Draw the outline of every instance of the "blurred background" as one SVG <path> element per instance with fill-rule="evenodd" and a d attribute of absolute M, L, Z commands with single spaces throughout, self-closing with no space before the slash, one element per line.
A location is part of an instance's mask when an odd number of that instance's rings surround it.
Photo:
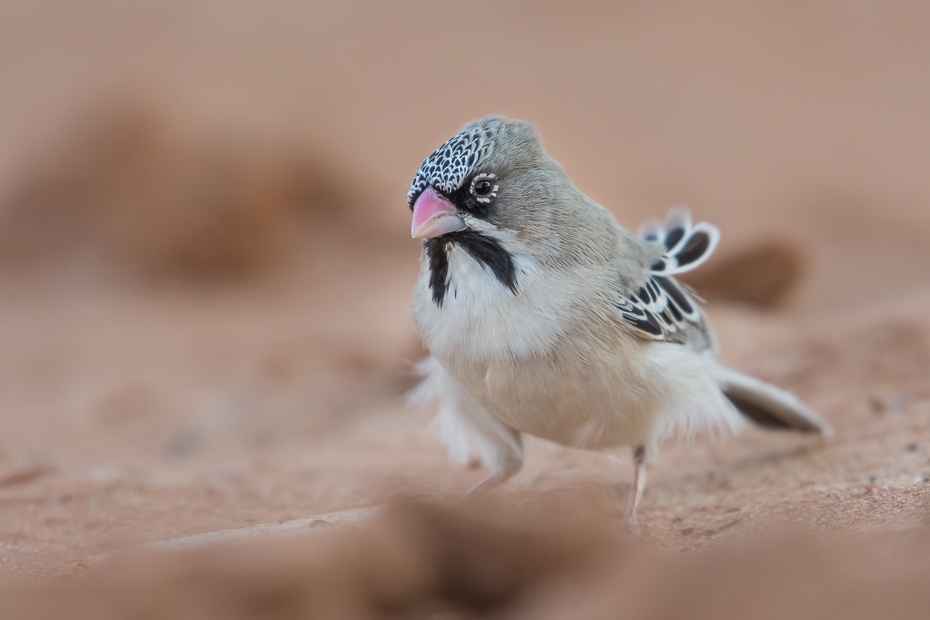
<path fill-rule="evenodd" d="M 888 520 L 887 503 L 849 499 L 876 476 L 918 503 L 894 518 L 917 519 L 926 496 L 930 313 L 930 3 L 914 1 L 735 2 L 398 2 L 291 0 L 4 1 L 0 3 L 0 541 L 0 575 L 61 574 L 120 544 L 294 518 L 377 503 L 388 481 L 403 479 L 430 494 L 463 490 L 482 474 L 448 467 L 438 441 L 426 431 L 431 412 L 407 408 L 403 395 L 415 383 L 411 365 L 424 354 L 410 324 L 408 300 L 418 268 L 419 244 L 409 238 L 408 184 L 423 159 L 469 120 L 492 113 L 532 120 L 577 185 L 631 229 L 681 203 L 723 231 L 718 257 L 690 282 L 708 300 L 729 362 L 799 392 L 839 427 L 841 442 L 830 451 L 807 454 L 807 444 L 752 432 L 720 448 L 703 443 L 667 449 L 643 504 L 648 535 L 674 548 L 701 546 L 683 531 L 731 532 L 732 512 L 769 515 L 778 505 L 826 522 L 853 513 L 855 524 Z M 594 478 L 623 499 L 630 471 L 588 455 L 531 441 L 528 468 L 514 483 L 537 488 Z M 825 495 L 832 492 L 838 504 L 825 512 Z"/>

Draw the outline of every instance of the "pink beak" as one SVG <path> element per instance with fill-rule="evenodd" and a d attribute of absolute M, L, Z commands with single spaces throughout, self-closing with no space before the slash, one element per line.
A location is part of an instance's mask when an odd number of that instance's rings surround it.
<path fill-rule="evenodd" d="M 430 238 L 465 229 L 466 225 L 451 202 L 437 193 L 432 187 L 429 187 L 420 194 L 414 205 L 411 232 L 413 238 Z"/>

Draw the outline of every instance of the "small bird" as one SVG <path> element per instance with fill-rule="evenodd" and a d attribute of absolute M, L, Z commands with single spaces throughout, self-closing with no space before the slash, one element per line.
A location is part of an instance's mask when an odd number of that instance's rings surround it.
<path fill-rule="evenodd" d="M 692 225 L 688 210 L 672 209 L 664 222 L 647 222 L 637 236 L 620 227 L 611 213 L 578 190 L 560 165 L 547 154 L 532 123 L 492 116 L 470 123 L 427 158 L 415 175 L 406 198 L 412 214 L 412 237 L 422 239 L 421 265 L 412 300 L 413 322 L 431 356 L 419 366 L 426 378 L 413 394 L 416 401 L 438 400 L 437 422 L 453 463 L 477 457 L 492 474 L 473 488 L 469 495 L 482 493 L 519 472 L 524 460 L 521 432 L 573 447 L 594 450 L 631 446 L 635 471 L 625 520 L 634 526 L 648 466 L 656 459 L 659 441 L 669 436 L 719 430 L 738 431 L 746 418 L 760 426 L 832 435 L 831 426 L 792 394 L 716 363 L 716 342 L 704 311 L 675 276 L 700 266 L 712 254 L 720 238 L 717 228 L 705 222 Z"/>

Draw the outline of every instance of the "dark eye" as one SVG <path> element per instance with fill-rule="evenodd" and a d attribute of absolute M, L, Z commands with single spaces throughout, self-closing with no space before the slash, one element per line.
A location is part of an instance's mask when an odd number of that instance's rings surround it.
<path fill-rule="evenodd" d="M 496 197 L 498 189 L 496 182 L 497 177 L 494 174 L 482 173 L 474 177 L 471 184 L 471 191 L 478 203 L 487 204 Z"/>

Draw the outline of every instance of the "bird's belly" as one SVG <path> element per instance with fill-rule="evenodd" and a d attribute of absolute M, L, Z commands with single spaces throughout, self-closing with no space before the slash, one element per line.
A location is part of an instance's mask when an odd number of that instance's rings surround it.
<path fill-rule="evenodd" d="M 507 424 L 518 430 L 566 445 L 591 449 L 633 444 L 652 434 L 657 400 L 652 390 L 621 355 L 611 355 L 605 358 L 583 364 L 575 360 L 534 359 L 490 364 L 484 381 L 484 400 L 494 414 Z"/>
<path fill-rule="evenodd" d="M 570 446 L 591 449 L 640 443 L 653 435 L 658 399 L 656 391 L 620 351 L 581 363 L 574 355 L 562 356 L 557 353 L 543 356 L 489 360 L 481 364 L 460 364 L 460 360 L 437 358 L 444 366 L 490 413 L 509 426 L 519 431 Z"/>

